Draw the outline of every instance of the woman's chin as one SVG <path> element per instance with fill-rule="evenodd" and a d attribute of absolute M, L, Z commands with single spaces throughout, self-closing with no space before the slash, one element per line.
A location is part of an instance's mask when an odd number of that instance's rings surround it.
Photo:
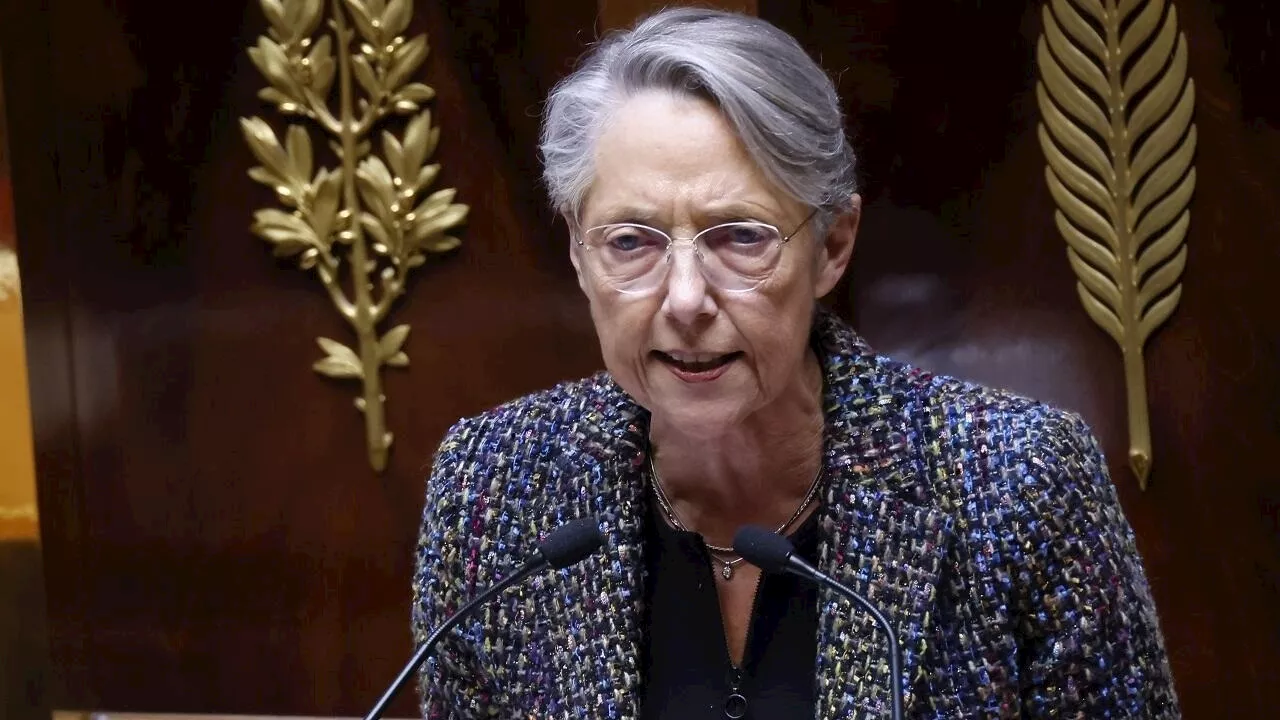
<path fill-rule="evenodd" d="M 704 404 L 697 405 L 681 403 L 666 407 L 661 406 L 653 408 L 652 413 L 663 434 L 702 440 L 713 440 L 726 434 L 742 421 L 741 407 L 717 407 Z"/>

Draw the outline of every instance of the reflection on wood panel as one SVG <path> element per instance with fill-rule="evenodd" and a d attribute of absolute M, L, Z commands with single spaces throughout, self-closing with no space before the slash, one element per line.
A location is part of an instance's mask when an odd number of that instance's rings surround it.
<path fill-rule="evenodd" d="M 0 540 L 18 538 L 35 539 L 37 532 L 36 491 L 21 302 L 16 253 L 12 248 L 0 244 Z M 9 219 L 0 214 L 0 225 Z M 4 183 L 0 181 L 0 193 L 5 191 Z"/>
<path fill-rule="evenodd" d="M 6 116 L 7 112 L 2 83 L 0 83 L 0 540 L 17 538 L 33 540 L 37 534 L 36 492 L 30 416 L 20 282 L 10 174 Z"/>

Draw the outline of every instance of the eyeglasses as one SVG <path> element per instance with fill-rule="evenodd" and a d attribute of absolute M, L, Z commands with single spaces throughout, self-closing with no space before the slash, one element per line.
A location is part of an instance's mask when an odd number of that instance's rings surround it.
<path fill-rule="evenodd" d="M 675 245 L 690 243 L 704 277 L 709 284 L 723 291 L 737 293 L 752 291 L 766 281 L 777 267 L 783 248 L 817 213 L 816 207 L 792 232 L 784 236 L 778 228 L 770 224 L 748 221 L 730 222 L 704 229 L 691 238 L 675 238 L 658 229 L 636 223 L 619 223 L 596 226 L 585 230 L 577 240 L 578 245 L 589 251 L 586 255 L 593 272 L 616 291 L 627 294 L 644 294 L 660 286 L 669 272 Z"/>

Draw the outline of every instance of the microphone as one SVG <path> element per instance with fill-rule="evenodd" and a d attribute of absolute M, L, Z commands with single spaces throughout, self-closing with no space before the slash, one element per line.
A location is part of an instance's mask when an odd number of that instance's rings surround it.
<path fill-rule="evenodd" d="M 512 585 L 520 582 L 530 575 L 549 567 L 559 570 L 574 565 L 595 553 L 605 542 L 598 528 L 599 522 L 597 518 L 584 518 L 569 522 L 555 529 L 540 543 L 534 556 L 509 575 L 477 595 L 452 614 L 431 634 L 365 718 L 365 720 L 378 720 L 403 686 L 419 667 L 442 636 L 454 627 L 477 606 L 493 598 Z"/>
<path fill-rule="evenodd" d="M 865 598 L 853 590 L 818 570 L 800 558 L 795 556 L 795 548 L 789 539 L 758 526 L 744 526 L 735 535 L 733 546 L 735 552 L 764 571 L 773 573 L 788 572 L 826 587 L 854 602 L 870 613 L 887 636 L 889 647 L 889 660 L 892 688 L 891 697 L 891 717 L 895 720 L 902 720 L 902 684 L 899 645 L 891 626 L 883 614 Z"/>

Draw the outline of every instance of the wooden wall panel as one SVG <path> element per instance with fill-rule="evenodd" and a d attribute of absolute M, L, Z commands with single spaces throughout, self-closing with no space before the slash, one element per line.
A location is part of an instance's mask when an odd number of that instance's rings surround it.
<path fill-rule="evenodd" d="M 49 720 L 46 687 L 48 672 L 48 660 L 40 546 L 32 539 L 10 539 L 0 540 L 0 716 L 8 720 Z"/>
<path fill-rule="evenodd" d="M 668 0 L 598 0 L 599 12 L 599 25 L 602 30 L 611 30 L 629 27 L 641 18 L 664 7 L 679 5 L 694 5 L 702 7 L 710 7 L 751 14 L 756 14 L 758 4 L 756 0 L 691 0 L 684 2 L 672 2 Z"/>

